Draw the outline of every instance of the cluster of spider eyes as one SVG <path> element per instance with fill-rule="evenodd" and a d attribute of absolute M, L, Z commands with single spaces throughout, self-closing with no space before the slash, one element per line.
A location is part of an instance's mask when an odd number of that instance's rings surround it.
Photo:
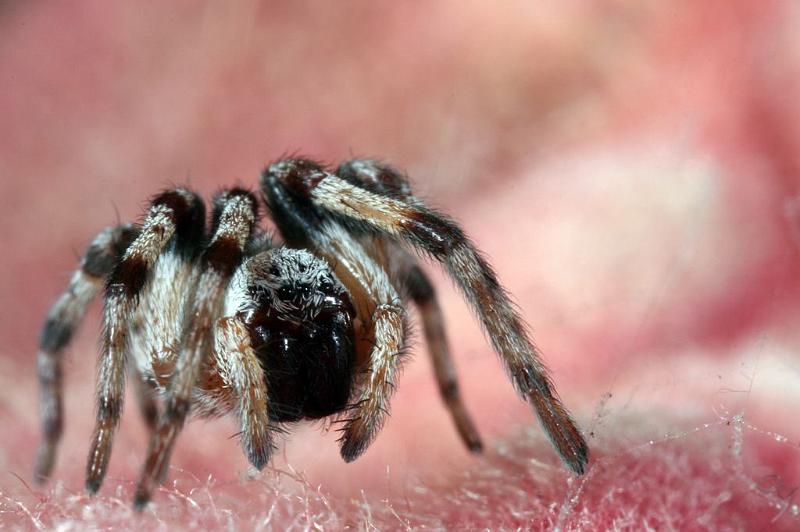
<path fill-rule="evenodd" d="M 290 284 L 283 284 L 278 288 L 277 293 L 278 297 L 283 300 L 289 300 L 300 296 L 304 298 L 309 297 L 314 291 L 311 284 L 303 282 L 294 282 Z M 334 285 L 332 281 L 328 279 L 323 279 L 316 285 L 316 291 L 326 294 L 330 294 L 334 290 Z M 277 280 L 285 280 L 281 271 L 276 265 L 272 265 L 268 271 L 269 275 Z M 300 264 L 297 269 L 302 273 L 307 270 L 306 265 Z"/>

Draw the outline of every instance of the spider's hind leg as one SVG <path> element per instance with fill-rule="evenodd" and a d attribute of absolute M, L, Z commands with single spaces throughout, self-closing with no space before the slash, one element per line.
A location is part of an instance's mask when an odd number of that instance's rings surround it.
<path fill-rule="evenodd" d="M 419 266 L 411 262 L 410 267 L 406 270 L 405 287 L 419 310 L 428 347 L 441 397 L 449 411 L 458 432 L 464 444 L 471 452 L 480 453 L 483 447 L 479 434 L 462 398 L 454 365 L 450 352 L 444 325 L 444 319 L 432 284 L 427 276 Z"/>
<path fill-rule="evenodd" d="M 62 363 L 63 353 L 85 314 L 87 308 L 102 286 L 105 279 L 138 232 L 131 224 L 107 228 L 95 237 L 81 260 L 80 267 L 72 276 L 68 287 L 49 311 L 39 337 L 38 372 L 40 387 L 40 413 L 42 421 L 42 440 L 38 450 L 34 473 L 35 481 L 42 482 L 48 478 L 54 465 L 56 448 L 63 429 L 62 382 Z"/>

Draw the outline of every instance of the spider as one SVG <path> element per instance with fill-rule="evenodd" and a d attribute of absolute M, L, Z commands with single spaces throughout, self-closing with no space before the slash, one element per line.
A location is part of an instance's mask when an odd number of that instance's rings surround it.
<path fill-rule="evenodd" d="M 105 477 L 114 435 L 122 410 L 126 371 L 132 374 L 137 400 L 152 437 L 133 501 L 139 510 L 148 503 L 155 487 L 165 479 L 174 443 L 191 409 L 197 416 L 219 416 L 233 411 L 239 419 L 241 444 L 252 466 L 264 468 L 274 450 L 274 433 L 288 422 L 336 416 L 341 423 L 341 455 L 347 463 L 361 456 L 383 425 L 406 348 L 407 316 L 403 301 L 408 298 L 418 307 L 441 396 L 466 447 L 480 453 L 482 442 L 461 397 L 434 288 L 411 252 L 416 250 L 442 264 L 471 305 L 520 394 L 530 402 L 565 464 L 577 474 L 584 473 L 589 448 L 557 396 L 538 352 L 529 339 L 527 329 L 485 258 L 451 219 L 431 209 L 412 194 L 407 177 L 391 167 L 375 160 L 345 161 L 334 172 L 309 159 L 291 158 L 272 163 L 261 175 L 261 195 L 284 243 L 277 246 L 259 226 L 258 199 L 249 191 L 233 187 L 215 196 L 209 225 L 203 202 L 194 192 L 180 188 L 166 191 L 153 198 L 142 225 L 120 225 L 105 229 L 91 243 L 67 288 L 48 313 L 41 333 L 38 359 L 43 435 L 34 471 L 39 482 L 49 478 L 62 428 L 62 354 L 94 296 L 104 287 L 104 323 L 96 392 L 96 422 L 87 463 L 86 490 L 96 493 Z"/>

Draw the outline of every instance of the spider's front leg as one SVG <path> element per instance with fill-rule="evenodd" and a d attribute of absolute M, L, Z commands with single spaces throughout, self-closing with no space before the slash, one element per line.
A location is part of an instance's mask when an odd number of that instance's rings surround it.
<path fill-rule="evenodd" d="M 382 235 L 403 241 L 425 252 L 443 264 L 477 314 L 495 350 L 499 354 L 518 391 L 532 403 L 548 435 L 564 461 L 576 473 L 583 474 L 588 458 L 588 446 L 574 422 L 558 398 L 538 351 L 529 339 L 526 325 L 515 310 L 492 268 L 455 222 L 423 205 L 419 199 L 376 194 L 325 171 L 319 166 L 304 160 L 288 160 L 270 166 L 266 179 L 281 182 L 298 197 L 304 199 L 319 219 L 329 218 L 357 233 Z M 360 161 L 355 170 L 374 174 L 398 172 L 375 161 Z"/>
<path fill-rule="evenodd" d="M 187 191 L 179 189 L 165 192 L 154 198 L 142 228 L 111 273 L 106 287 L 104 317 L 104 328 L 97 383 L 97 404 L 96 423 L 87 465 L 86 488 L 92 494 L 99 489 L 106 472 L 115 430 L 122 410 L 127 360 L 129 353 L 130 329 L 138 304 L 138 296 L 151 276 L 153 266 L 171 241 L 179 251 L 201 238 L 204 221 L 204 206 L 199 197 Z"/>
<path fill-rule="evenodd" d="M 389 409 L 389 401 L 395 389 L 398 371 L 405 349 L 407 326 L 407 315 L 398 292 L 392 284 L 388 275 L 381 267 L 347 231 L 335 224 L 323 224 L 313 233 L 314 249 L 331 264 L 337 276 L 348 289 L 362 323 L 357 339 L 357 351 L 363 370 L 358 386 L 360 390 L 351 407 L 340 439 L 342 457 L 348 462 L 355 460 L 364 452 L 382 427 Z"/>
<path fill-rule="evenodd" d="M 448 344 L 443 315 L 437 299 L 434 287 L 416 259 L 389 238 L 371 234 L 365 239 L 361 239 L 370 255 L 388 271 L 394 280 L 414 302 L 419 312 L 430 357 L 441 396 L 464 444 L 471 452 L 480 453 L 483 447 L 479 434 L 462 398 L 455 368 Z M 406 177 L 396 172 L 381 171 L 370 161 L 352 161 L 342 164 L 337 170 L 337 175 L 348 182 L 381 196 L 387 196 L 402 200 L 412 199 L 411 188 Z"/>
<path fill-rule="evenodd" d="M 310 248 L 328 261 L 338 278 L 348 289 L 362 325 L 357 340 L 357 358 L 364 371 L 359 386 L 360 392 L 349 410 L 340 440 L 342 457 L 349 462 L 361 455 L 374 438 L 384 422 L 405 345 L 407 317 L 399 295 L 383 268 L 347 230 L 338 224 L 320 218 L 312 205 L 294 193 L 291 184 L 274 178 L 268 172 L 262 178 L 262 192 L 273 218 L 287 242 L 293 246 Z"/>
<path fill-rule="evenodd" d="M 191 396 L 206 356 L 211 351 L 213 343 L 212 332 L 215 322 L 221 311 L 223 299 L 231 276 L 240 263 L 249 240 L 257 217 L 257 206 L 255 198 L 248 192 L 236 189 L 222 193 L 215 201 L 214 224 L 216 229 L 211 241 L 201 256 L 201 266 L 203 270 L 198 279 L 196 293 L 190 302 L 192 306 L 182 334 L 180 349 L 176 365 L 165 400 L 164 409 L 157 429 L 151 439 L 147 456 L 135 494 L 135 507 L 141 510 L 149 501 L 155 483 L 165 477 L 172 448 L 190 410 Z"/>

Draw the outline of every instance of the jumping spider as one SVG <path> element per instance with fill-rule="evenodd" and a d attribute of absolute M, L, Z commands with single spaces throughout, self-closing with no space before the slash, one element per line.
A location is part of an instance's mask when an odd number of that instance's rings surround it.
<path fill-rule="evenodd" d="M 134 499 L 139 509 L 149 501 L 155 485 L 165 478 L 173 445 L 191 408 L 199 416 L 217 416 L 234 410 L 241 425 L 241 443 L 251 464 L 261 469 L 273 454 L 273 431 L 283 423 L 342 414 L 341 455 L 348 463 L 362 454 L 383 425 L 405 346 L 407 319 L 402 297 L 410 298 L 419 310 L 441 395 L 467 448 L 481 452 L 481 440 L 462 401 L 447 344 L 442 317 L 432 285 L 407 247 L 424 253 L 442 264 L 471 304 L 519 392 L 531 402 L 564 463 L 581 475 L 588 460 L 588 446 L 556 395 L 544 365 L 492 268 L 453 221 L 414 198 L 405 175 L 372 159 L 344 162 L 334 173 L 312 160 L 293 158 L 271 164 L 261 176 L 261 194 L 285 244 L 276 246 L 258 226 L 258 201 L 252 193 L 234 187 L 215 196 L 208 230 L 203 200 L 186 189 L 169 190 L 154 197 L 142 225 L 121 225 L 104 230 L 91 243 L 68 287 L 49 312 L 41 333 L 38 360 L 44 438 L 38 453 L 34 476 L 41 481 L 50 475 L 62 426 L 61 355 L 94 296 L 104 286 L 104 327 L 98 373 L 96 423 L 87 465 L 86 490 L 96 493 L 105 476 L 114 434 L 122 409 L 126 371 L 133 373 L 139 405 L 151 430 L 151 440 Z M 164 397 L 160 414 L 154 391 Z"/>

